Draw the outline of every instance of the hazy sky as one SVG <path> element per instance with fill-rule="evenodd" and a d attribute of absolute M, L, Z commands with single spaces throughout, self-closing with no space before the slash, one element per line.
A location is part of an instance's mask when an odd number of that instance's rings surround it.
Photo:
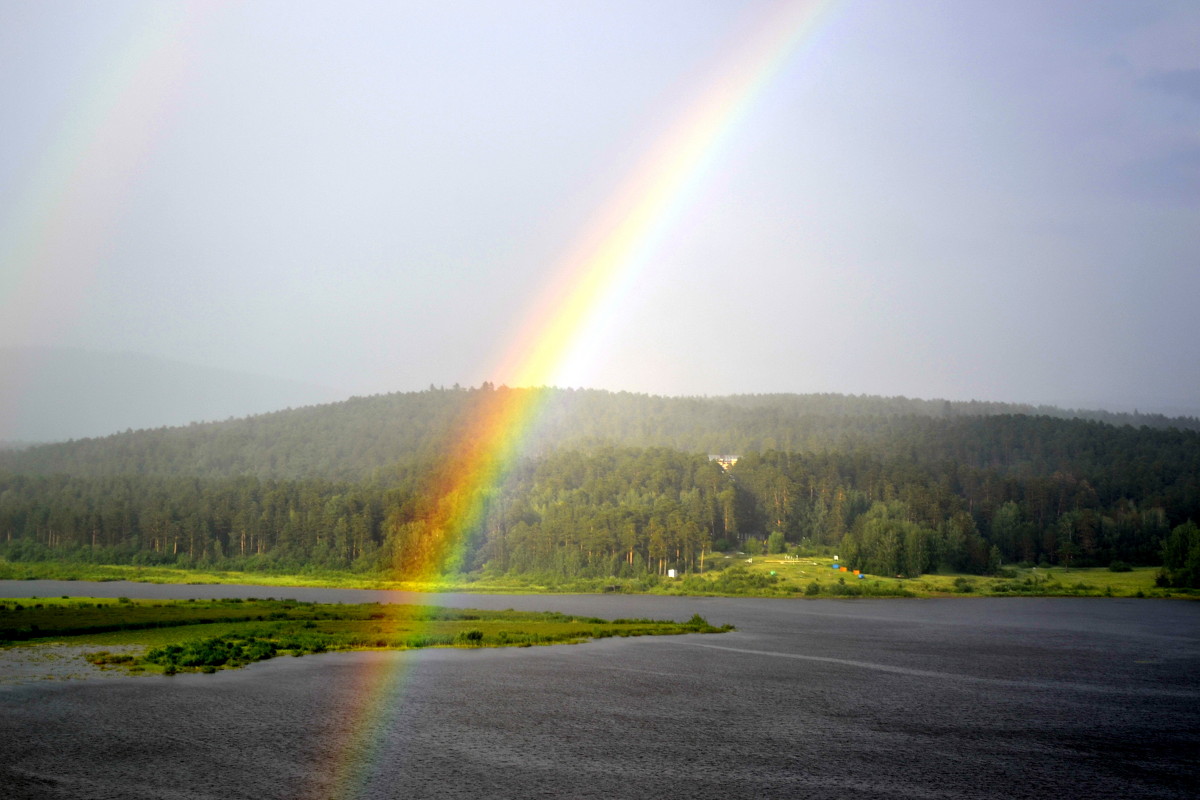
<path fill-rule="evenodd" d="M 586 2 L 253 2 L 242 4 L 0 2 L 0 346 L 33 344 L 129 351 L 333 386 L 346 395 L 490 381 L 540 294 L 607 197 L 775 3 L 653 0 Z M 1200 406 L 1200 2 L 847 0 L 833 3 L 725 139 L 703 177 L 606 319 L 603 345 L 570 373 L 572 385 L 667 394 L 825 391 L 1168 410 Z"/>

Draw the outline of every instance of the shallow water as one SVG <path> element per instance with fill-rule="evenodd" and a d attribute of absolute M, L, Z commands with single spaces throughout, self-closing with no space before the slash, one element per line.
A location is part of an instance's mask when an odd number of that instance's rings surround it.
<path fill-rule="evenodd" d="M 339 654 L 280 659 L 213 675 L 40 682 L 0 687 L 0 795 L 19 798 L 572 797 L 829 797 L 886 798 L 1196 797 L 1200 758 L 1200 604 L 1175 601 L 1037 598 L 824 601 L 616 596 L 395 595 L 347 590 L 22 581 L 0 583 L 0 596 L 120 595 L 150 597 L 269 596 L 347 602 L 378 599 L 486 608 L 547 609 L 606 617 L 688 618 L 695 612 L 739 629 L 724 635 L 614 639 L 566 647 Z"/>

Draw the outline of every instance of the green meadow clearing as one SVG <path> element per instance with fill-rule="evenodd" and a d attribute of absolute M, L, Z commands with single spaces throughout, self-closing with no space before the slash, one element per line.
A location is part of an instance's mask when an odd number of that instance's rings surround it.
<path fill-rule="evenodd" d="M 636 578 L 571 578 L 542 573 L 516 575 L 456 574 L 431 582 L 396 580 L 381 575 L 318 570 L 295 573 L 244 572 L 52 562 L 0 562 L 0 580 L 125 581 L 180 584 L 241 584 L 268 587 L 344 588 L 425 592 L 443 591 L 514 594 L 618 592 L 694 596 L 851 597 L 1047 596 L 1200 597 L 1198 590 L 1157 587 L 1158 567 L 1138 567 L 1118 573 L 1107 568 L 1005 567 L 998 576 L 959 574 L 926 574 L 915 578 L 869 575 L 863 578 L 831 569 L 833 558 L 772 555 L 715 554 L 708 557 L 705 573 L 671 578 L 653 575 Z"/>
<path fill-rule="evenodd" d="M 810 596 L 838 596 L 844 592 L 852 593 L 842 596 L 860 596 L 853 593 L 854 587 L 861 587 L 863 596 L 885 596 L 889 594 L 918 597 L 1012 596 L 1185 597 L 1198 596 L 1193 590 L 1156 587 L 1157 567 L 1140 567 L 1117 573 L 1107 568 L 1067 568 L 1005 567 L 998 576 L 955 574 L 925 574 L 915 578 L 908 578 L 868 575 L 860 579 L 851 573 L 832 570 L 833 559 L 774 556 L 739 557 L 728 559 L 750 574 L 777 579 L 780 586 L 786 585 Z"/>
<path fill-rule="evenodd" d="M 49 644 L 93 648 L 83 655 L 93 665 L 144 673 L 211 672 L 280 656 L 352 650 L 389 650 L 434 647 L 492 647 L 573 644 L 599 638 L 722 632 L 731 627 L 715 627 L 697 615 L 685 622 L 639 619 L 607 620 L 545 612 L 466 610 L 414 605 L 324 604 L 275 599 L 179 600 L 167 601 L 77 597 L 0 599 L 0 647 L 15 648 Z"/>

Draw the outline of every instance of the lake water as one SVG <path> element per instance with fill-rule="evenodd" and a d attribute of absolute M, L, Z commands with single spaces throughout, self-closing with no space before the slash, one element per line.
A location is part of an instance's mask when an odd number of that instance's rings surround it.
<path fill-rule="evenodd" d="M 22 581 L 0 583 L 0 596 L 277 597 L 328 601 L 415 600 L 459 607 L 553 610 L 605 617 L 689 618 L 694 612 L 739 629 L 729 634 L 606 640 L 576 646 L 337 654 L 279 659 L 212 675 L 37 682 L 0 686 L 0 798 L 538 798 L 1196 798 L 1200 787 L 1200 604 L 1177 601 L 1105 599 L 793 600 L 592 596 L 403 595 L 349 590 Z"/>

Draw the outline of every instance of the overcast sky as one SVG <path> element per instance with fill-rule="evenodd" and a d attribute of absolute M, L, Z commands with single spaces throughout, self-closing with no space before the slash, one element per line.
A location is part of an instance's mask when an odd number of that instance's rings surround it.
<path fill-rule="evenodd" d="M 773 3 L 656 0 L 213 4 L 0 2 L 0 346 L 47 345 L 134 352 L 329 386 L 346 395 L 490 381 L 545 285 L 611 192 Z M 707 174 L 613 311 L 603 346 L 572 377 L 573 385 L 674 395 L 762 392 L 843 392 L 1173 411 L 1200 408 L 1200 10 L 1197 1 L 847 0 L 832 5 L 725 139 Z"/>

